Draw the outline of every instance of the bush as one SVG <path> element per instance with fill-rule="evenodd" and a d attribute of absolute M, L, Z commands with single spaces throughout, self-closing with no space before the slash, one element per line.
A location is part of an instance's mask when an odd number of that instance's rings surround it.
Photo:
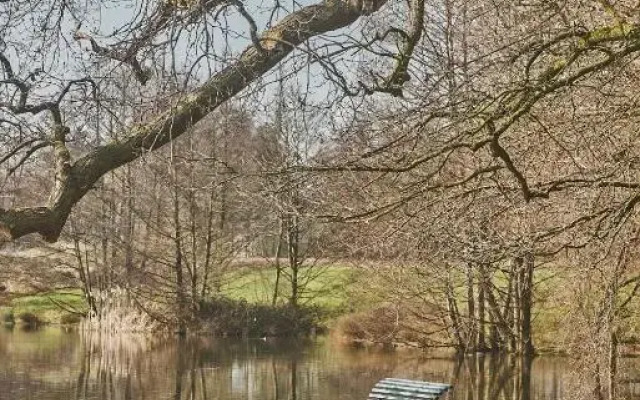
<path fill-rule="evenodd" d="M 350 340 L 361 341 L 366 341 L 378 343 L 390 343 L 398 341 L 407 341 L 403 334 L 407 332 L 403 330 L 400 321 L 403 319 L 396 307 L 383 305 L 369 311 L 347 315 L 339 319 L 337 326 L 338 332 Z"/>
<path fill-rule="evenodd" d="M 41 324 L 42 323 L 39 318 L 35 314 L 28 312 L 24 312 L 18 315 L 18 319 L 25 325 L 29 326 L 30 327 L 35 327 Z"/>
<path fill-rule="evenodd" d="M 68 313 L 61 316 L 60 321 L 61 324 L 66 325 L 76 324 L 80 323 L 82 319 L 81 315 L 80 315 L 76 313 Z"/>
<path fill-rule="evenodd" d="M 241 300 L 234 300 L 226 298 L 216 298 L 201 303 L 198 318 L 210 333 L 221 336 L 237 336 L 262 337 L 289 336 L 308 333 L 315 327 L 319 317 L 319 311 L 313 308 L 284 305 L 272 307 L 267 305 L 251 304 Z"/>
<path fill-rule="evenodd" d="M 0 322 L 1 322 L 6 325 L 14 325 L 15 321 L 15 319 L 13 311 L 11 308 L 0 308 Z"/>

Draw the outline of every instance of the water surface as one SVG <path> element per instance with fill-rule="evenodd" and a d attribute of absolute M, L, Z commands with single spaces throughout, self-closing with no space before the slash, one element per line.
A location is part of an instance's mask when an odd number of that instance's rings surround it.
<path fill-rule="evenodd" d="M 481 400 L 505 399 L 514 400 L 558 400 L 563 398 L 563 389 L 572 369 L 567 360 L 560 358 L 536 358 L 528 371 L 507 359 L 486 357 L 468 357 L 461 361 L 420 357 L 420 352 L 357 348 L 336 343 L 327 337 L 314 340 L 226 340 L 210 338 L 164 338 L 148 339 L 138 336 L 109 337 L 51 328 L 36 331 L 0 330 L 0 399 L 15 400 L 37 399 L 48 400 L 88 399 L 103 400 L 165 399 L 180 400 L 365 400 L 372 386 L 383 377 L 400 377 L 454 383 L 455 389 L 448 399 Z M 629 398 L 640 398 L 633 393 L 640 392 L 632 382 L 625 385 Z M 627 359 L 625 368 L 631 372 L 638 363 Z"/>

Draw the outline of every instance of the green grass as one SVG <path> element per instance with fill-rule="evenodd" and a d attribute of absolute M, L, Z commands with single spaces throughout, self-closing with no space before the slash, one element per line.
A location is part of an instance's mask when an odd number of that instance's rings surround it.
<path fill-rule="evenodd" d="M 320 307 L 330 312 L 336 312 L 343 310 L 349 306 L 348 288 L 353 282 L 355 278 L 355 271 L 348 266 L 319 266 L 302 268 L 299 275 L 302 284 L 300 304 Z M 264 267 L 260 268 L 246 268 L 229 273 L 225 276 L 222 288 L 222 294 L 237 300 L 243 299 L 250 303 L 265 304 L 271 304 L 275 287 L 276 271 L 275 267 Z M 286 302 L 291 295 L 291 281 L 289 277 L 283 274 L 280 280 L 278 302 Z"/>
<path fill-rule="evenodd" d="M 330 316 L 337 316 L 352 308 L 349 289 L 353 287 L 358 275 L 354 268 L 338 265 L 325 265 L 302 268 L 299 274 L 302 284 L 300 304 L 322 308 Z M 33 313 L 41 322 L 58 324 L 64 316 L 70 314 L 69 309 L 84 313 L 88 310 L 81 289 L 65 289 L 56 291 L 27 295 L 17 296 L 7 300 L 1 311 L 5 314 L 11 312 L 17 319 L 22 313 Z M 223 278 L 222 294 L 236 300 L 243 299 L 250 303 L 271 305 L 276 279 L 276 269 L 272 267 L 246 267 L 227 273 Z M 288 301 L 291 291 L 290 278 L 284 273 L 280 279 L 278 302 L 282 304 Z"/>
<path fill-rule="evenodd" d="M 14 315 L 18 318 L 21 314 L 28 313 L 34 314 L 41 321 L 47 323 L 60 323 L 63 316 L 72 313 L 68 310 L 79 312 L 87 312 L 87 305 L 80 289 L 67 289 L 17 297 L 10 301 L 9 306 L 12 310 Z"/>

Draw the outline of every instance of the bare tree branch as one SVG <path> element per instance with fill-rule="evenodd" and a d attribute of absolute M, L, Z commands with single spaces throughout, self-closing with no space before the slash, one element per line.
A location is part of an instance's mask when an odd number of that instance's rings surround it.
<path fill-rule="evenodd" d="M 264 52 L 252 45 L 245 50 L 236 62 L 212 77 L 196 91 L 186 97 L 175 107 L 162 114 L 150 123 L 133 128 L 126 139 L 101 146 L 67 167 L 63 160 L 59 166 L 65 172 L 60 174 L 47 206 L 18 209 L 0 209 L 0 234 L 6 241 L 32 233 L 39 233 L 47 242 L 57 240 L 72 209 L 104 174 L 134 160 L 147 151 L 158 149 L 186 132 L 205 116 L 246 87 L 257 78 L 267 72 L 294 50 L 296 46 L 319 34 L 336 30 L 350 25 L 363 15 L 367 15 L 379 9 L 387 1 L 352 1 L 330 0 L 303 8 L 289 15 L 261 36 Z"/>

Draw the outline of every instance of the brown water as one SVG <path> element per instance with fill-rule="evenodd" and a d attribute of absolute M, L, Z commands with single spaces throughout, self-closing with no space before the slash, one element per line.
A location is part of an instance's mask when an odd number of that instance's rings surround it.
<path fill-rule="evenodd" d="M 260 340 L 223 340 L 208 338 L 193 338 L 181 340 L 176 338 L 148 339 L 137 336 L 123 336 L 111 338 L 47 328 L 36 331 L 4 330 L 0 328 L 0 400 L 41 400 L 93 399 L 100 400 L 168 399 L 211 400 L 365 400 L 374 383 L 385 377 L 401 377 L 453 383 L 456 388 L 448 399 L 481 400 L 505 399 L 514 400 L 560 400 L 571 369 L 566 360 L 559 358 L 538 358 L 533 361 L 529 375 L 506 360 L 495 358 L 467 358 L 463 362 L 441 359 L 425 359 L 415 352 L 355 348 L 334 343 L 331 339 L 266 341 Z M 633 391 L 640 392 L 633 384 L 626 384 L 628 398 L 634 398 Z M 640 364 L 628 359 L 626 370 Z"/>

